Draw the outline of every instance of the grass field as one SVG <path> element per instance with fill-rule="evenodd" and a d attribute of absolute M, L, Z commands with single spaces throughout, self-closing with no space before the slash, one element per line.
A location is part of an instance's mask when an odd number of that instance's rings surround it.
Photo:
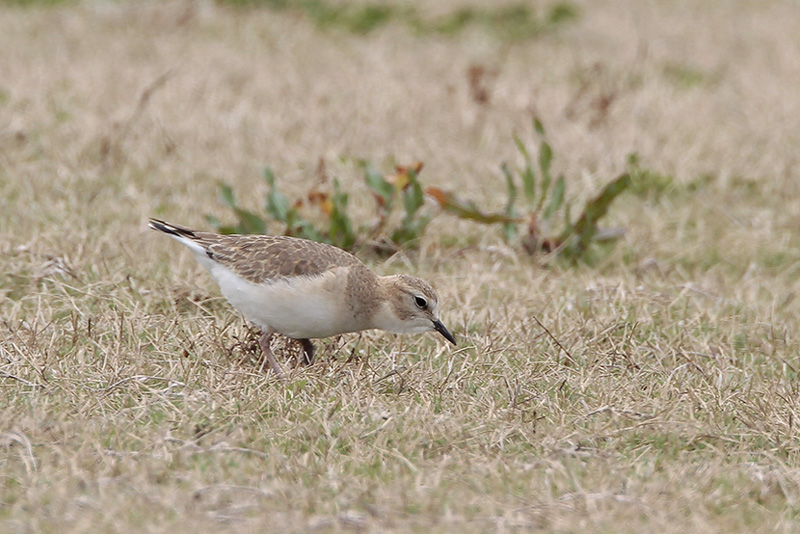
<path fill-rule="evenodd" d="M 231 532 L 306 531 L 795 532 L 800 514 L 800 340 L 800 12 L 796 1 L 582 0 L 561 4 L 572 16 L 548 23 L 555 3 L 537 2 L 531 12 L 482 2 L 396 0 L 383 9 L 319 15 L 316 1 L 257 7 L 210 2 L 0 2 L 0 532 Z M 435 335 L 351 334 L 319 343 L 319 364 L 295 370 L 285 384 L 254 366 L 255 335 L 221 297 L 212 280 L 178 244 L 145 228 L 148 216 L 208 229 L 207 214 L 231 222 L 233 213 L 217 200 L 219 183 L 229 183 L 245 208 L 260 212 L 267 189 L 261 170 L 270 165 L 288 195 L 302 195 L 318 177 L 320 164 L 350 192 L 354 218 L 373 216 L 358 161 L 365 158 L 383 171 L 422 160 L 424 183 L 453 190 L 494 210 L 506 201 L 501 163 L 520 164 L 512 135 L 533 143 L 533 116 L 543 121 L 555 154 L 553 165 L 582 201 L 623 170 L 632 152 L 652 179 L 614 203 L 605 224 L 627 229 L 624 239 L 594 263 L 575 266 L 530 256 L 496 229 L 438 214 L 415 251 L 365 260 L 381 274 L 408 272 L 432 281 L 441 296 L 443 321 L 460 341 L 456 349 Z M 275 351 L 286 360 L 298 349 L 289 344 Z"/>

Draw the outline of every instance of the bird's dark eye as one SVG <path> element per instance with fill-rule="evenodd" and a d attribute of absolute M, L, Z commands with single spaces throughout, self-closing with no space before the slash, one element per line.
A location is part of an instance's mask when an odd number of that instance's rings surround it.
<path fill-rule="evenodd" d="M 415 302 L 418 308 L 423 309 L 427 308 L 427 301 L 424 297 L 420 296 L 416 296 L 415 298 Z"/>

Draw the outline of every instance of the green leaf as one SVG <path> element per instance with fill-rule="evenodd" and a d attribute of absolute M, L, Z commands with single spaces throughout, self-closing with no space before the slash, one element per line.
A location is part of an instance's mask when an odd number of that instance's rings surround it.
<path fill-rule="evenodd" d="M 560 208 L 564 201 L 565 191 L 565 180 L 563 175 L 560 175 L 554 184 L 551 197 L 543 216 L 545 220 L 550 220 L 556 211 Z"/>
<path fill-rule="evenodd" d="M 403 191 L 404 208 L 405 208 L 407 219 L 412 219 L 414 215 L 424 203 L 424 195 L 420 184 L 416 177 L 416 173 L 413 169 L 408 171 L 409 184 Z"/>
<path fill-rule="evenodd" d="M 274 173 L 269 167 L 265 167 L 263 171 L 263 177 L 270 187 L 274 187 L 276 179 Z"/>
<path fill-rule="evenodd" d="M 367 165 L 365 168 L 365 180 L 369 188 L 384 200 L 387 212 L 393 198 L 395 189 L 394 185 L 386 181 L 383 175 Z"/>
<path fill-rule="evenodd" d="M 553 155 L 551 147 L 545 140 L 540 143 L 539 158 L 539 165 L 541 173 L 541 181 L 538 205 L 537 206 L 536 211 L 541 211 L 548 196 L 549 190 L 551 183 L 550 167 Z"/>
<path fill-rule="evenodd" d="M 622 193 L 631 186 L 632 181 L 630 175 L 626 173 L 607 184 L 600 193 L 586 204 L 583 212 L 576 222 L 573 229 L 565 229 L 561 236 L 563 241 L 574 235 L 576 239 L 573 249 L 573 254 L 576 260 L 584 254 L 591 243 L 598 229 L 597 224 L 601 218 L 605 216 L 612 202 Z"/>
<path fill-rule="evenodd" d="M 233 209 L 237 209 L 237 204 L 234 193 L 232 189 L 229 185 L 223 183 L 219 185 L 219 198 L 221 203 Z"/>
<path fill-rule="evenodd" d="M 290 205 L 288 199 L 277 188 L 275 181 L 275 175 L 269 168 L 265 168 L 264 173 L 264 177 L 270 188 L 267 194 L 265 210 L 275 219 L 285 223 L 289 223 L 289 219 Z"/>
<path fill-rule="evenodd" d="M 539 135 L 543 137 L 545 135 L 545 131 L 544 127 L 542 123 L 539 119 L 535 117 L 533 120 L 533 123 L 534 129 Z"/>
<path fill-rule="evenodd" d="M 253 234 L 267 234 L 267 227 L 266 222 L 257 215 L 249 211 L 236 208 L 235 213 L 239 219 L 239 223 L 236 228 L 236 233 Z"/>
<path fill-rule="evenodd" d="M 508 165 L 504 163 L 500 168 L 505 178 L 507 191 L 507 201 L 504 210 L 504 216 L 506 220 L 502 221 L 504 237 L 506 241 L 511 241 L 517 236 L 517 215 L 515 205 L 517 194 L 517 188 Z"/>
<path fill-rule="evenodd" d="M 521 172 L 521 176 L 524 194 L 529 206 L 532 209 L 535 204 L 535 174 L 531 165 L 526 165 L 525 169 Z"/>
<path fill-rule="evenodd" d="M 514 133 L 513 138 L 518 150 L 522 155 L 524 159 L 525 165 L 524 169 L 519 172 L 522 180 L 524 195 L 531 209 L 534 205 L 535 195 L 535 175 L 531 161 L 530 153 L 520 138 Z"/>
<path fill-rule="evenodd" d="M 426 227 L 430 221 L 430 217 L 424 215 L 420 215 L 412 219 L 405 219 L 400 226 L 393 231 L 390 237 L 392 242 L 399 246 L 407 246 L 418 243 Z"/>
<path fill-rule="evenodd" d="M 415 203 L 418 210 L 424 203 L 424 194 L 420 183 L 418 179 L 417 171 L 411 169 L 408 174 L 412 189 Z"/>
<path fill-rule="evenodd" d="M 542 174 L 549 177 L 550 169 L 553 156 L 552 148 L 547 142 L 543 140 L 540 144 L 539 157 L 539 166 Z"/>
<path fill-rule="evenodd" d="M 531 159 L 530 160 L 530 155 L 526 147 L 518 135 L 514 134 L 513 138 L 518 150 L 522 155 L 526 163 L 530 163 Z"/>
<path fill-rule="evenodd" d="M 332 210 L 330 215 L 329 228 L 329 234 L 331 242 L 338 247 L 345 249 L 350 249 L 355 243 L 355 235 L 353 231 L 352 222 L 347 212 L 348 208 L 349 196 L 345 193 L 341 192 L 339 181 L 335 178 L 333 181 Z"/>
<path fill-rule="evenodd" d="M 552 25 L 557 25 L 568 21 L 575 20 L 579 15 L 579 11 L 577 7 L 568 2 L 554 3 L 549 9 L 546 18 L 547 22 Z"/>
<path fill-rule="evenodd" d="M 503 235 L 506 242 L 510 242 L 514 240 L 517 236 L 518 232 L 517 224 L 512 222 L 504 222 L 502 226 L 503 231 Z"/>
<path fill-rule="evenodd" d="M 419 213 L 419 209 L 424 205 L 424 193 L 417 177 L 417 172 L 413 169 L 409 169 L 407 174 L 409 182 L 402 192 L 405 215 L 398 228 L 391 233 L 390 238 L 397 245 L 405 245 L 419 240 L 430 220 L 430 218 Z"/>
<path fill-rule="evenodd" d="M 237 226 L 224 225 L 220 222 L 218 218 L 212 215 L 205 215 L 206 220 L 217 232 L 221 234 L 228 235 L 237 233 L 241 233 Z"/>
<path fill-rule="evenodd" d="M 564 230 L 562 235 L 569 235 L 574 231 L 574 227 L 572 222 L 571 213 L 571 204 L 567 203 L 565 206 L 564 217 Z"/>
<path fill-rule="evenodd" d="M 501 166 L 501 170 L 505 178 L 507 191 L 507 200 L 504 211 L 508 215 L 515 213 L 514 207 L 517 196 L 517 188 L 513 178 L 513 176 L 507 164 L 503 163 Z"/>
<path fill-rule="evenodd" d="M 235 195 L 231 187 L 226 184 L 220 184 L 219 189 L 219 198 L 222 203 L 232 209 L 238 219 L 237 225 L 229 226 L 223 226 L 216 218 L 209 216 L 207 218 L 212 225 L 220 232 L 224 234 L 237 233 L 245 234 L 250 233 L 266 233 L 266 222 L 254 213 L 239 207 L 236 200 Z"/>
<path fill-rule="evenodd" d="M 294 232 L 292 235 L 306 239 L 319 242 L 331 244 L 331 240 L 310 223 L 304 220 L 299 220 L 295 226 Z"/>

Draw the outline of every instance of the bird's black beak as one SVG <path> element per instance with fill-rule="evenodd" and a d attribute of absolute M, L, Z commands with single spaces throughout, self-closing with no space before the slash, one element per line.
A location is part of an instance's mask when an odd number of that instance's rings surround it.
<path fill-rule="evenodd" d="M 442 323 L 439 319 L 433 322 L 434 329 L 454 345 L 457 345 L 456 341 L 454 337 Z"/>

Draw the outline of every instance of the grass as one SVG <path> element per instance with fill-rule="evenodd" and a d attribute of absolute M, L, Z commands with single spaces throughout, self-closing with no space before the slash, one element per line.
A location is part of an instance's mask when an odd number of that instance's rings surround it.
<path fill-rule="evenodd" d="M 336 29 L 355 34 L 365 35 L 395 21 L 402 22 L 419 35 L 456 35 L 468 28 L 475 27 L 491 31 L 495 38 L 510 41 L 534 38 L 556 30 L 562 25 L 578 18 L 580 13 L 571 2 L 551 2 L 544 10 L 533 11 L 526 3 L 509 3 L 505 5 L 483 7 L 465 4 L 438 16 L 429 16 L 421 12 L 415 6 L 391 3 L 351 2 L 347 3 L 324 0 L 219 0 L 219 4 L 235 6 L 258 7 L 280 12 L 290 12 L 314 22 L 321 29 Z"/>
<path fill-rule="evenodd" d="M 789 2 L 648 3 L 620 0 L 609 3 L 575 2 L 580 17 L 552 32 L 512 43 L 489 32 L 420 33 L 403 24 L 385 24 L 366 34 L 331 32 L 292 12 L 202 3 L 122 2 L 0 7 L 0 199 L 0 532 L 432 531 L 765 532 L 797 530 L 800 487 L 798 379 L 800 189 L 795 155 L 798 138 L 798 14 Z M 315 182 L 320 163 L 351 192 L 348 208 L 363 221 L 375 215 L 359 160 L 390 169 L 397 163 L 423 161 L 425 184 L 501 207 L 507 195 L 497 162 L 524 165 L 510 138 L 528 129 L 532 115 L 543 119 L 554 152 L 553 175 L 565 175 L 581 206 L 636 153 L 643 173 L 608 214 L 608 225 L 627 229 L 624 239 L 592 266 L 544 265 L 473 224 L 444 216 L 433 218 L 416 251 L 369 261 L 380 273 L 410 272 L 432 281 L 442 297 L 443 320 L 461 341 L 455 350 L 432 335 L 353 334 L 320 342 L 318 363 L 280 383 L 254 366 L 255 337 L 188 253 L 145 227 L 148 215 L 207 229 L 206 214 L 225 220 L 229 210 L 217 202 L 218 183 L 230 183 L 244 209 L 259 210 L 268 190 L 260 171 L 270 164 L 289 198 L 297 198 Z M 414 8 L 424 20 L 444 20 L 474 4 L 453 1 Z M 288 360 L 298 349 L 289 344 L 275 351 Z M 475 96 L 475 69 L 486 73 Z"/>

